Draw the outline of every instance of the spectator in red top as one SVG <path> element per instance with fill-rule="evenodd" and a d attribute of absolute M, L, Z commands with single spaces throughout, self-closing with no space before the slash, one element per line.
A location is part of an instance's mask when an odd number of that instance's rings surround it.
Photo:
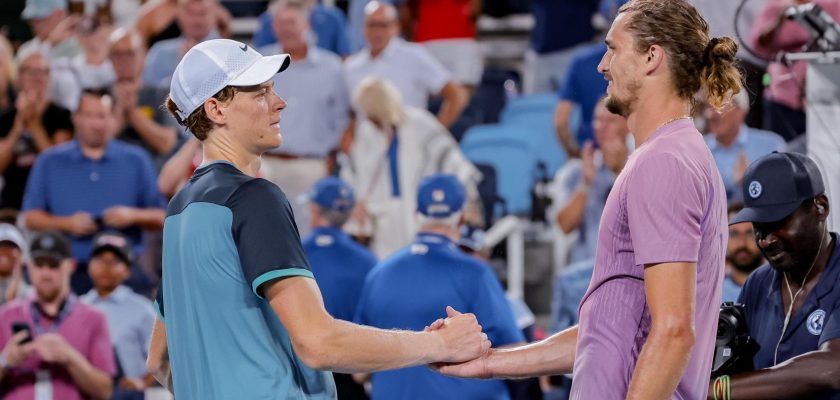
<path fill-rule="evenodd" d="M 112 377 L 115 373 L 114 351 L 112 347 L 105 316 L 91 306 L 81 303 L 70 291 L 70 277 L 75 267 L 69 241 L 59 233 L 45 232 L 34 237 L 30 252 L 32 261 L 28 266 L 28 271 L 37 295 L 28 299 L 16 300 L 0 308 L 0 344 L 3 348 L 0 358 L 0 391 L 6 400 L 19 400 L 45 397 L 66 400 L 79 400 L 83 398 L 106 399 L 112 395 Z M 19 323 L 27 326 L 28 332 L 13 333 L 12 326 Z"/>
<path fill-rule="evenodd" d="M 483 66 L 481 50 L 476 40 L 476 21 L 482 11 L 482 0 L 410 0 L 401 10 L 409 15 L 403 17 L 408 20 L 408 36 L 425 47 L 433 57 L 439 61 L 452 75 L 453 80 L 469 88 L 474 88 L 480 81 L 483 70 Z"/>

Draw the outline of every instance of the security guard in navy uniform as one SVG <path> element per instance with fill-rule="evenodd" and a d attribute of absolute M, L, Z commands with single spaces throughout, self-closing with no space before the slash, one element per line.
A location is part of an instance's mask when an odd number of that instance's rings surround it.
<path fill-rule="evenodd" d="M 710 384 L 709 398 L 758 399 L 840 399 L 840 256 L 837 233 L 828 231 L 829 202 L 821 174 L 814 161 L 804 155 L 791 153 L 773 153 L 754 162 L 747 170 L 743 178 L 745 207 L 729 223 L 752 222 L 758 246 L 769 263 L 755 270 L 746 282 L 738 301 L 745 305 L 749 335 L 761 346 L 753 360 L 756 371 L 735 375 Z"/>
<path fill-rule="evenodd" d="M 315 183 L 309 195 L 312 232 L 303 241 L 303 247 L 310 264 L 314 276 L 322 292 L 326 309 L 334 318 L 352 321 L 366 275 L 378 261 L 372 252 L 354 241 L 341 229 L 349 218 L 355 203 L 353 191 L 349 185 L 336 177 L 326 177 Z M 363 387 L 354 381 L 350 375 L 334 373 L 334 377 L 339 400 L 360 400 L 368 398 Z"/>
<path fill-rule="evenodd" d="M 378 264 L 368 276 L 357 311 L 355 321 L 382 328 L 423 329 L 428 322 L 443 317 L 448 305 L 461 312 L 474 313 L 494 347 L 504 346 L 524 342 L 522 333 L 517 326 L 501 286 L 490 268 L 480 261 L 460 251 L 456 245 L 465 197 L 465 190 L 455 176 L 438 174 L 421 180 L 417 193 L 420 230 L 414 242 Z M 510 398 L 504 382 L 497 380 L 470 380 L 443 376 L 425 367 L 416 367 L 372 374 L 372 400 L 457 399 L 506 400 Z"/>

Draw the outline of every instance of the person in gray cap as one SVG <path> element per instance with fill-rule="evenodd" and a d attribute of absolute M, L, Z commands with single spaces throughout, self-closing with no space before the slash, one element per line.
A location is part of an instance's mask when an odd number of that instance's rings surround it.
<path fill-rule="evenodd" d="M 752 359 L 756 371 L 717 378 L 711 382 L 708 398 L 765 399 L 840 399 L 840 283 L 840 255 L 836 233 L 828 230 L 829 202 L 822 177 L 816 164 L 804 154 L 774 152 L 758 160 L 748 167 L 743 180 L 744 207 L 729 223 L 752 222 L 758 247 L 769 262 L 753 272 L 746 282 L 738 300 L 745 305 L 748 333 L 761 347 Z"/>
<path fill-rule="evenodd" d="M 0 305 L 13 299 L 26 297 L 31 291 L 31 287 L 27 285 L 23 278 L 23 264 L 26 258 L 25 256 L 27 247 L 26 242 L 21 232 L 14 225 L 3 223 L 0 226 Z"/>
<path fill-rule="evenodd" d="M 301 244 L 292 209 L 283 191 L 266 179 L 255 178 L 261 154 L 281 145 L 280 114 L 287 104 L 274 92 L 273 77 L 288 67 L 290 55 L 282 54 L 264 57 L 246 44 L 224 39 L 202 41 L 188 51 L 175 69 L 166 108 L 203 143 L 203 163 L 169 204 L 164 226 L 162 283 L 156 300 L 159 316 L 154 328 L 147 367 L 181 400 L 248 399 L 266 398 L 335 399 L 335 385 L 329 371 L 348 373 L 373 371 L 421 365 L 431 362 L 459 362 L 482 356 L 490 344 L 473 314 L 454 315 L 444 329 L 430 333 L 372 329 L 336 319 L 328 313 Z M 168 356 L 176 368 L 169 369 Z"/>

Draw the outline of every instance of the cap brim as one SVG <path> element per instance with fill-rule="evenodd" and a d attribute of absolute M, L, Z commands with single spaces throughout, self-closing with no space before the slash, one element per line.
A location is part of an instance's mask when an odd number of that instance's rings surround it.
<path fill-rule="evenodd" d="M 31 259 L 45 258 L 60 261 L 70 257 L 64 257 L 63 255 L 56 252 L 48 251 L 36 251 L 31 253 Z"/>
<path fill-rule="evenodd" d="M 285 70 L 290 64 L 290 56 L 287 54 L 278 54 L 280 55 L 265 56 L 258 60 L 250 67 L 245 70 L 238 76 L 228 83 L 229 86 L 250 86 L 259 85 L 272 79 L 276 74 Z"/>
<path fill-rule="evenodd" d="M 91 251 L 91 257 L 96 256 L 104 252 L 109 251 L 111 252 L 130 267 L 131 265 L 131 260 L 123 253 L 121 249 L 113 245 L 107 244 L 96 247 Z"/>
<path fill-rule="evenodd" d="M 791 214 L 801 205 L 802 201 L 787 203 L 777 205 L 756 207 L 746 207 L 736 214 L 729 223 L 729 225 L 745 222 L 751 222 L 766 223 L 779 221 L 785 218 Z"/>

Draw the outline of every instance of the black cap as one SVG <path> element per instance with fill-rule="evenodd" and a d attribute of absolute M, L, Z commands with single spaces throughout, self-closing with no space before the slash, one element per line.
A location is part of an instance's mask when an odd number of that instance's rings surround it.
<path fill-rule="evenodd" d="M 71 246 L 69 241 L 66 236 L 58 232 L 52 231 L 46 231 L 35 234 L 30 247 L 30 255 L 32 259 L 43 258 L 48 258 L 53 260 L 60 261 L 67 259 L 72 258 Z"/>
<path fill-rule="evenodd" d="M 815 162 L 808 157 L 799 153 L 774 152 L 753 162 L 747 169 L 743 178 L 743 185 L 744 208 L 731 220 L 730 224 L 745 222 L 773 222 L 781 220 L 792 214 L 805 200 L 813 198 L 825 192 L 822 176 Z"/>
<path fill-rule="evenodd" d="M 124 235 L 115 231 L 106 231 L 99 234 L 94 237 L 92 243 L 91 258 L 105 251 L 111 251 L 130 267 L 132 263 L 132 254 L 131 241 Z"/>

